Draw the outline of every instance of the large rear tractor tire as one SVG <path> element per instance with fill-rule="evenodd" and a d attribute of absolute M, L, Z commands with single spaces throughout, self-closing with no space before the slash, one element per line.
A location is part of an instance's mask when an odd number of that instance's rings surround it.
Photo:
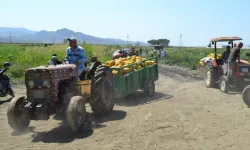
<path fill-rule="evenodd" d="M 93 112 L 94 112 L 95 115 L 106 115 L 112 111 L 113 111 L 115 94 L 114 87 L 114 78 L 111 71 L 109 67 L 104 66 L 100 66 L 96 69 L 94 78 L 92 79 L 91 92 L 91 98 L 89 102 Z"/>
<path fill-rule="evenodd" d="M 86 121 L 87 115 L 85 107 L 85 101 L 83 97 L 81 96 L 75 96 L 73 97 L 72 97 L 69 103 L 66 114 L 67 115 L 67 119 L 69 127 L 70 127 L 73 132 L 77 132 L 81 130 L 82 129 L 84 124 Z"/>
<path fill-rule="evenodd" d="M 222 77 L 221 75 L 220 82 L 220 88 L 221 92 L 226 93 L 228 93 L 229 89 L 229 85 L 228 78 L 227 77 L 223 75 Z"/>
<path fill-rule="evenodd" d="M 30 123 L 30 119 L 28 115 L 23 112 L 21 106 L 24 100 L 24 97 L 16 97 L 11 100 L 11 101 L 7 111 L 8 123 L 13 130 L 19 132 L 24 130 L 27 129 Z"/>
<path fill-rule="evenodd" d="M 155 84 L 153 80 L 151 79 L 147 79 L 144 83 L 143 88 L 144 94 L 150 97 L 153 97 L 155 93 Z"/>
<path fill-rule="evenodd" d="M 246 86 L 248 87 L 245 87 L 242 93 L 242 98 L 244 103 L 249 107 L 250 107 L 250 85 Z"/>
<path fill-rule="evenodd" d="M 204 71 L 204 75 L 205 83 L 207 88 L 215 88 L 217 86 L 216 82 L 217 74 L 217 70 L 213 69 L 211 69 L 207 66 L 206 65 Z"/>

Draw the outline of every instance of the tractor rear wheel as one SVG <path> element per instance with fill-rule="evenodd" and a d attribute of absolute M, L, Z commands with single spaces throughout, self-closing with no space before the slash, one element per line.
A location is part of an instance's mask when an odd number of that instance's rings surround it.
<path fill-rule="evenodd" d="M 105 115 L 109 113 L 113 110 L 114 104 L 115 93 L 114 86 L 114 78 L 111 71 L 109 67 L 104 66 L 100 66 L 96 69 L 94 77 L 92 80 L 91 87 L 91 98 L 89 102 L 93 112 L 97 115 Z"/>
<path fill-rule="evenodd" d="M 244 103 L 249 107 L 250 107 L 250 85 L 249 85 L 245 88 L 244 89 L 242 93 L 242 98 Z"/>
<path fill-rule="evenodd" d="M 13 130 L 19 132 L 24 130 L 28 127 L 30 123 L 30 119 L 22 110 L 21 106 L 24 100 L 24 97 L 16 97 L 11 100 L 11 101 L 7 111 L 8 123 Z"/>
<path fill-rule="evenodd" d="M 69 103 L 67 110 L 67 119 L 69 127 L 71 128 L 73 132 L 76 132 L 82 129 L 83 125 L 86 121 L 87 115 L 85 107 L 85 101 L 83 97 L 81 96 L 75 96 L 73 97 L 72 97 Z"/>
<path fill-rule="evenodd" d="M 205 67 L 204 74 L 205 83 L 207 88 L 212 88 L 216 87 L 217 70 L 213 69 L 215 68 L 211 69 L 206 65 Z"/>
<path fill-rule="evenodd" d="M 228 79 L 224 74 L 222 77 L 221 75 L 220 82 L 220 88 L 221 92 L 226 93 L 228 93 L 229 87 Z"/>

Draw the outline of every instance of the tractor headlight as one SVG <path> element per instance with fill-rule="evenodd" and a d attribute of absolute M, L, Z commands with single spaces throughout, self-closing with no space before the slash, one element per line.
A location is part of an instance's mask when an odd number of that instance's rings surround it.
<path fill-rule="evenodd" d="M 44 80 L 43 82 L 43 86 L 50 86 L 50 84 L 49 80 Z"/>
<path fill-rule="evenodd" d="M 34 81 L 29 81 L 28 84 L 29 87 L 34 87 L 35 84 Z"/>

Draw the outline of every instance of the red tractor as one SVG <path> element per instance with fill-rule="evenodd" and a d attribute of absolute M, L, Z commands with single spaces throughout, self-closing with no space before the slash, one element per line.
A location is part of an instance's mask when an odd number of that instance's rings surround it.
<path fill-rule="evenodd" d="M 212 38 L 211 41 L 212 45 L 214 45 L 214 54 L 213 58 L 209 58 L 209 57 L 203 61 L 204 65 L 203 70 L 204 68 L 204 75 L 206 86 L 209 88 L 214 88 L 219 87 L 222 92 L 227 93 L 230 89 L 235 88 L 241 90 L 243 90 L 245 86 L 250 84 L 250 66 L 248 62 L 244 60 L 240 60 L 240 62 L 237 61 L 235 68 L 234 76 L 233 80 L 229 82 L 227 76 L 229 69 L 228 62 L 223 60 L 217 56 L 217 43 L 220 42 L 229 42 L 227 43 L 231 45 L 231 47 L 235 47 L 236 46 L 234 42 L 234 41 L 241 40 L 243 39 L 239 37 L 215 37 L 217 38 Z M 249 55 L 248 53 L 247 56 Z"/>

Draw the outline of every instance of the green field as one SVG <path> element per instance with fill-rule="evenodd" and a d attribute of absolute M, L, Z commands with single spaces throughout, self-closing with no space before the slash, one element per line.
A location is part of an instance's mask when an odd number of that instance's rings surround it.
<path fill-rule="evenodd" d="M 43 45 L 39 46 L 20 45 L 16 44 L 0 44 L 0 62 L 1 64 L 6 61 L 11 62 L 12 66 L 8 73 L 10 77 L 16 80 L 20 79 L 22 80 L 24 76 L 24 73 L 27 68 L 34 67 L 42 65 L 47 65 L 47 63 L 53 53 L 57 53 L 59 60 L 63 60 L 65 56 L 65 49 L 69 46 L 65 45 L 55 45 L 44 47 Z M 192 69 L 196 69 L 200 59 L 205 57 L 209 54 L 213 52 L 213 48 L 184 48 L 180 49 L 176 48 L 166 48 L 167 52 L 165 59 L 160 61 L 160 63 L 172 65 L 177 65 L 191 68 Z M 113 50 L 121 48 L 117 46 L 93 45 L 84 44 L 80 46 L 84 47 L 87 53 L 88 57 L 97 56 L 100 61 L 104 62 L 111 59 Z M 245 53 L 250 51 L 245 49 L 242 55 L 244 60 L 250 60 L 245 55 Z M 217 53 L 222 53 L 221 48 Z M 149 54 L 151 49 L 151 48 L 147 50 Z M 145 53 L 145 46 L 142 51 Z"/>

